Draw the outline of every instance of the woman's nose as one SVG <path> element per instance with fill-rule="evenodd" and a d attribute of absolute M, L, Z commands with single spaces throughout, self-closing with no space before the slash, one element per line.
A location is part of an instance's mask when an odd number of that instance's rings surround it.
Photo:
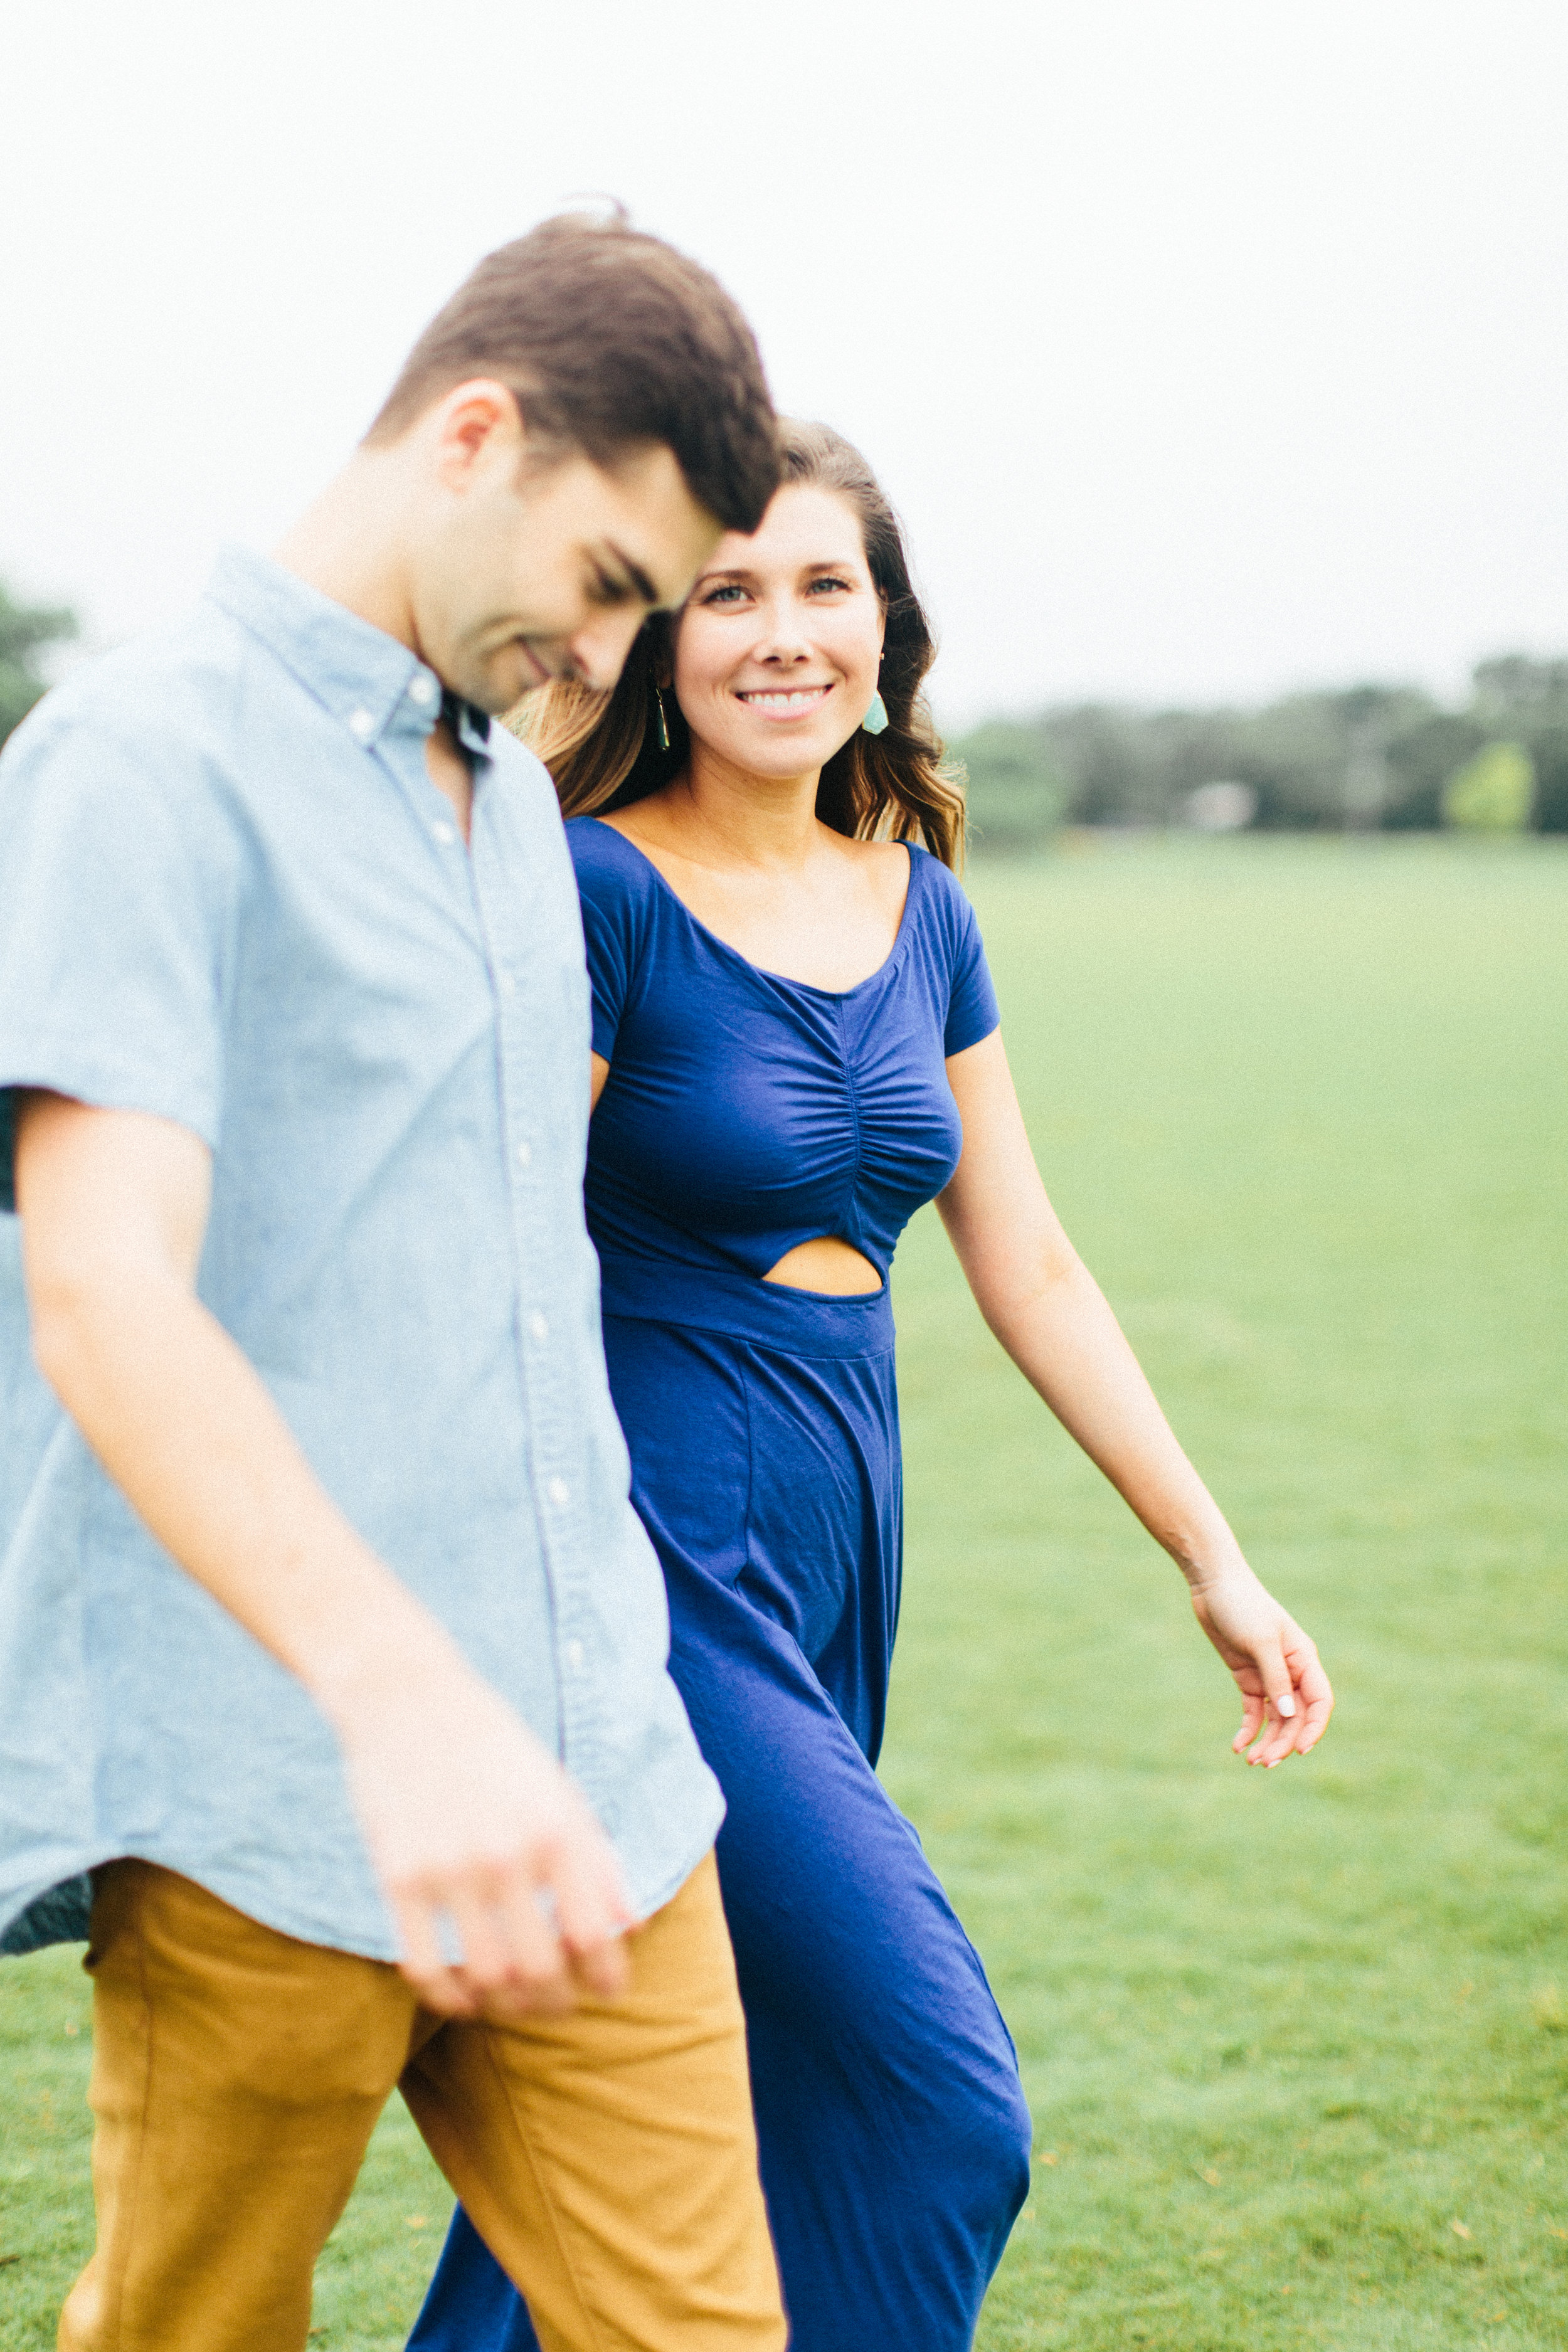
<path fill-rule="evenodd" d="M 796 604 L 783 601 L 764 605 L 759 616 L 763 625 L 755 646 L 756 658 L 782 662 L 793 662 L 807 658 L 810 652 L 809 635 L 805 625 L 805 617 Z"/>

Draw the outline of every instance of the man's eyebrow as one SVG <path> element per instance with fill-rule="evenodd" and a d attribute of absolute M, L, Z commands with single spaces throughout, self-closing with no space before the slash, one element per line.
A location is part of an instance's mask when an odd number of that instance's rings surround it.
<path fill-rule="evenodd" d="M 625 572 L 634 592 L 639 600 L 657 609 L 663 609 L 660 592 L 647 572 L 614 541 L 606 540 L 605 544 Z"/>

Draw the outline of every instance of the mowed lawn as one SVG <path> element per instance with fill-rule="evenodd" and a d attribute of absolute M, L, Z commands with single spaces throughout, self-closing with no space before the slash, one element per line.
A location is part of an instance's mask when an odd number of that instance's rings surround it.
<path fill-rule="evenodd" d="M 1310 1762 L 1263 1776 L 1230 1758 L 1237 1704 L 1188 1614 L 1180 1580 L 1034 1402 L 978 1323 L 932 1215 L 918 1220 L 898 1265 L 910 1523 L 907 1595 L 886 1780 L 917 1822 L 984 1954 L 1019 2044 L 1037 2120 L 1037 2183 L 982 2323 L 982 2352 L 1256 2352 L 1559 2347 L 1568 2341 L 1568 2199 L 1563 2133 L 1568 2035 L 1563 1740 L 1568 1723 L 1568 845 L 1545 843 L 1098 840 L 1029 863 L 973 869 L 1026 1108 L 1054 1197 L 1258 1568 L 1319 1638 L 1341 1694 L 1330 1738 Z M 0 1968 L 0 2348 L 49 2347 L 58 2298 L 89 2240 L 84 2107 L 89 2005 L 74 1954 Z M 395 2109 L 320 2272 L 317 2341 L 359 2352 L 402 2343 L 450 2201 Z"/>

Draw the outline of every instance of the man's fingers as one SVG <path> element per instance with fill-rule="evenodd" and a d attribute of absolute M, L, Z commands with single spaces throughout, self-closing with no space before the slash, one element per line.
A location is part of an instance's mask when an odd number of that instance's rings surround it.
<path fill-rule="evenodd" d="M 536 1866 L 520 1866 L 508 1875 L 499 1909 L 513 1965 L 504 1995 L 506 2004 L 515 2009 L 555 2012 L 571 2007 L 574 1996 L 568 1959 L 557 1929 L 540 1901 L 541 1891 Z"/>
<path fill-rule="evenodd" d="M 454 1924 L 464 1976 L 482 2002 L 554 1973 L 560 1966 L 555 1942 L 532 1906 L 519 1908 L 519 1922 L 531 1910 L 534 1935 L 520 1937 L 506 1892 L 514 1874 L 499 1868 L 476 1871 L 456 1879 L 444 1893 L 443 1906 Z"/>
<path fill-rule="evenodd" d="M 566 1953 L 541 1907 L 531 1871 L 521 1863 L 507 1871 L 488 1864 L 446 1878 L 438 1887 L 394 1899 L 404 1952 L 400 1966 L 427 2007 L 446 2015 L 469 2015 L 483 2008 L 556 2011 L 571 2007 L 574 1990 Z M 436 1925 L 442 1916 L 450 1920 L 460 1957 L 455 1964 L 446 1960 Z"/>
<path fill-rule="evenodd" d="M 561 1934 L 581 1981 L 602 1998 L 611 1998 L 624 1990 L 629 1970 L 622 1938 L 632 1923 L 617 1863 L 606 1842 L 599 1841 L 600 1850 L 575 1841 L 557 1853 L 549 1883 L 555 1900 Z"/>
<path fill-rule="evenodd" d="M 461 1977 L 445 1959 L 437 1933 L 434 1907 L 425 1895 L 389 1889 L 402 1952 L 399 1966 L 426 2007 L 442 2015 L 470 2015 L 476 2007 L 475 1997 Z"/>

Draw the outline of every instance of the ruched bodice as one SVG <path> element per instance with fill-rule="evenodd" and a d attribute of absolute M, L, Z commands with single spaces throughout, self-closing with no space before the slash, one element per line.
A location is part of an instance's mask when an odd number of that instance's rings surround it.
<path fill-rule="evenodd" d="M 594 1045 L 612 1066 L 593 1125 L 587 1181 L 589 1227 L 602 1255 L 628 1255 L 763 1276 L 799 1242 L 825 1234 L 843 1238 L 886 1276 L 898 1237 L 914 1210 L 944 1188 L 958 1160 L 963 1133 L 943 1064 L 996 1026 L 996 1005 L 973 913 L 950 872 L 923 850 L 910 848 L 910 885 L 898 936 L 888 961 L 857 988 L 836 993 L 763 971 L 700 924 L 633 843 L 596 819 L 576 819 L 566 829 L 579 882 L 594 998 Z"/>

